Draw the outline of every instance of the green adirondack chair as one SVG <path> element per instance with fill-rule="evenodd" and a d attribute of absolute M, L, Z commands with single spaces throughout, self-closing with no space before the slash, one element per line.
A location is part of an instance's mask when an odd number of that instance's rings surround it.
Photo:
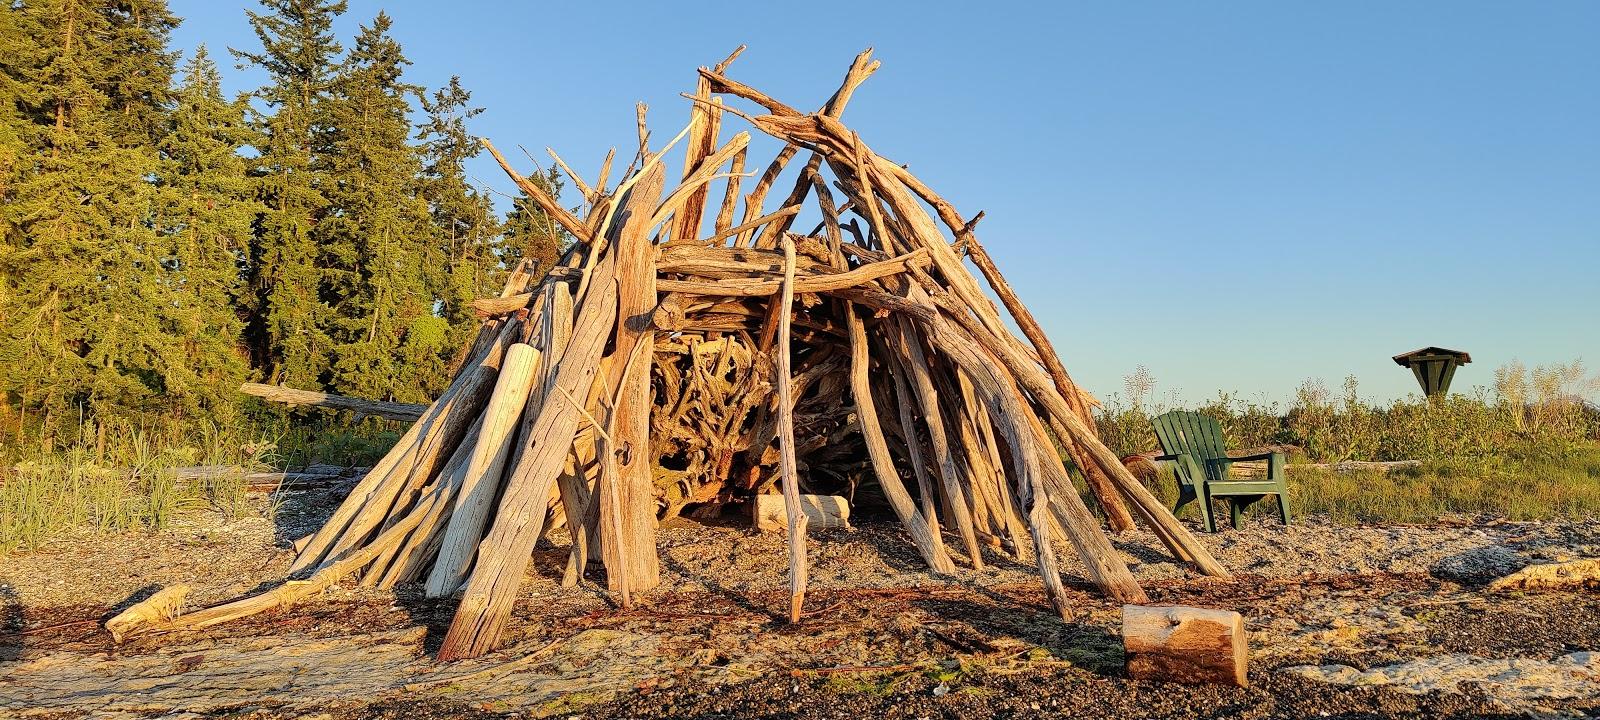
<path fill-rule="evenodd" d="M 1201 513 L 1207 532 L 1217 532 L 1212 507 L 1212 499 L 1227 500 L 1233 528 L 1240 529 L 1242 509 L 1270 495 L 1276 496 L 1281 520 L 1286 526 L 1290 521 L 1285 480 L 1285 456 L 1278 452 L 1230 458 L 1227 454 L 1222 429 L 1214 418 L 1189 411 L 1172 411 L 1151 419 L 1164 455 L 1155 458 L 1174 462 L 1181 496 L 1174 508 L 1174 514 L 1191 500 L 1200 500 Z M 1268 460 L 1268 473 L 1265 479 L 1231 479 L 1230 467 L 1234 462 Z"/>

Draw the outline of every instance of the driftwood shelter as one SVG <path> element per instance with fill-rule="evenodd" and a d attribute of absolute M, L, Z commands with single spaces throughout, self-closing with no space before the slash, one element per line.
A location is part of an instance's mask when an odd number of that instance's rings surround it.
<path fill-rule="evenodd" d="M 535 276 L 519 268 L 500 295 L 474 304 L 485 319 L 452 382 L 316 533 L 296 543 L 295 579 L 265 593 L 145 624 L 144 628 L 199 628 L 290 604 L 351 575 L 378 587 L 421 581 L 430 595 L 463 597 L 439 653 L 441 659 L 474 657 L 497 647 L 534 544 L 555 520 L 565 521 L 573 538 L 564 583 L 577 583 L 598 559 L 608 589 L 623 607 L 659 582 L 655 534 L 659 518 L 780 489 L 787 499 L 792 618 L 798 618 L 807 585 L 801 491 L 875 493 L 890 507 L 929 569 L 943 575 L 982 565 L 985 548 L 1035 564 L 1053 604 L 1065 615 L 1065 597 L 1050 537 L 1061 532 L 1083 560 L 1090 580 L 1119 602 L 1145 603 L 1146 597 L 1073 485 L 1065 455 L 1085 478 L 1111 530 L 1127 529 L 1138 517 L 1174 554 L 1208 575 L 1228 573 L 1097 438 L 1089 413 L 1093 400 L 1072 382 L 1050 342 L 995 266 L 974 231 L 979 217 L 965 218 L 904 166 L 877 154 L 840 119 L 855 89 L 879 67 L 868 50 L 855 58 L 836 92 L 815 112 L 798 110 L 725 74 L 738 53 L 699 72 L 687 127 L 666 146 L 653 149 L 640 106 L 637 155 L 613 181 L 611 156 L 590 182 L 554 158 L 584 198 L 582 217 L 562 207 L 489 147 L 506 172 L 577 241 L 558 267 Z M 777 156 L 761 166 L 748 156 L 752 129 L 781 141 Z M 792 187 L 774 187 L 787 167 L 797 176 Z M 674 146 L 686 148 L 681 165 L 665 158 Z M 724 135 L 736 123 L 751 129 Z"/>

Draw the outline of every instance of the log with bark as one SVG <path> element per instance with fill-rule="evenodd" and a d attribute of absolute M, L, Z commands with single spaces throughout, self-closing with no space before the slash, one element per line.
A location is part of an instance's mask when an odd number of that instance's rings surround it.
<path fill-rule="evenodd" d="M 299 542 L 291 580 L 268 592 L 175 617 L 155 616 L 120 630 L 200 627 L 292 604 L 352 575 L 378 588 L 422 580 L 429 595 L 463 595 L 438 654 L 441 659 L 474 657 L 498 647 L 535 544 L 548 541 L 550 523 L 565 523 L 570 549 L 562 566 L 537 570 L 562 575 L 564 584 L 598 580 L 626 608 L 660 582 L 654 529 L 659 521 L 684 512 L 705 517 L 730 504 L 775 507 L 789 536 L 790 620 L 801 620 L 807 574 L 805 498 L 827 496 L 888 506 L 931 572 L 956 576 L 1006 556 L 1037 567 L 1048 596 L 1064 618 L 1070 610 L 1056 553 L 1076 553 L 1088 581 L 1121 602 L 1146 600 L 1089 504 L 1097 506 L 1113 531 L 1141 520 L 1181 559 L 1212 576 L 1228 573 L 1099 440 L 1089 413 L 1095 401 L 1071 380 L 1055 349 L 1086 342 L 1075 336 L 1048 339 L 977 238 L 971 222 L 901 165 L 877 154 L 840 119 L 856 89 L 878 66 L 868 51 L 854 59 L 838 89 L 817 112 L 802 112 L 726 75 L 731 58 L 698 74 L 687 127 L 673 142 L 653 147 L 640 109 L 639 153 L 613 185 L 609 161 L 592 183 L 556 159 L 583 196 L 583 212 L 573 213 L 484 142 L 514 183 L 576 242 L 555 269 L 514 272 L 499 296 L 472 303 L 484 324 L 461 354 L 450 386 L 356 485 L 320 530 Z M 731 114 L 782 145 L 760 174 L 751 172 L 749 131 L 721 137 Z M 798 169 L 792 188 L 776 187 L 786 169 Z M 1090 492 L 1080 498 L 1073 476 L 1082 475 Z M 664 159 L 681 143 L 682 165 Z M 821 217 L 809 232 L 796 221 Z"/>

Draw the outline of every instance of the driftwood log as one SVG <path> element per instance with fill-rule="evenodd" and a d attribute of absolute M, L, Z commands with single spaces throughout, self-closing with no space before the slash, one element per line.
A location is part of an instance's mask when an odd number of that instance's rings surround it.
<path fill-rule="evenodd" d="M 1242 616 L 1234 611 L 1177 606 L 1144 606 L 1128 605 L 1123 608 L 1123 632 L 1126 670 L 1132 678 L 1194 684 L 1224 684 L 1247 687 L 1248 645 Z"/>
<path fill-rule="evenodd" d="M 849 528 L 850 505 L 845 497 L 834 495 L 819 495 L 803 494 L 798 496 L 798 506 L 805 519 L 809 528 Z M 751 500 L 752 523 L 759 531 L 787 529 L 789 503 L 785 495 L 755 495 Z"/>
<path fill-rule="evenodd" d="M 1106 533 L 1142 522 L 1179 558 L 1207 575 L 1226 576 L 1225 570 L 1098 438 L 1092 426 L 1093 398 L 1073 383 L 1055 349 L 976 236 L 975 225 L 900 164 L 878 154 L 840 120 L 851 98 L 879 64 L 865 51 L 851 63 L 839 88 L 814 113 L 799 110 L 725 75 L 735 55 L 697 74 L 687 126 L 672 142 L 654 147 L 640 107 L 638 153 L 613 182 L 611 155 L 591 182 L 555 157 L 584 202 L 575 213 L 516 171 L 491 144 L 484 145 L 513 181 L 576 242 L 557 266 L 537 275 L 516 267 L 499 296 L 472 303 L 484 320 L 450 383 L 315 534 L 300 541 L 291 579 L 276 589 L 174 618 L 151 618 L 143 627 L 192 629 L 295 603 L 351 575 L 377 588 L 422 580 L 429 595 L 462 594 L 438 653 L 441 659 L 474 657 L 498 647 L 534 546 L 562 523 L 571 542 L 564 566 L 538 569 L 562 575 L 564 585 L 599 580 L 622 608 L 659 583 L 656 523 L 679 513 L 710 515 L 726 504 L 779 497 L 789 542 L 790 620 L 800 620 L 806 588 L 806 497 L 835 496 L 888 506 L 931 572 L 953 576 L 1004 557 L 1036 566 L 1049 598 L 1064 618 L 1069 612 L 1055 540 L 1081 560 L 1087 580 L 1123 603 L 1148 601 Z M 721 136 L 731 114 L 782 146 L 765 166 L 751 162 L 749 130 Z"/>
<path fill-rule="evenodd" d="M 402 421 L 415 421 L 421 417 L 427 406 L 415 404 L 361 399 L 327 393 L 259 383 L 242 383 L 239 392 L 269 401 L 295 406 L 312 406 L 338 410 L 351 411 L 363 416 L 370 416 Z"/>

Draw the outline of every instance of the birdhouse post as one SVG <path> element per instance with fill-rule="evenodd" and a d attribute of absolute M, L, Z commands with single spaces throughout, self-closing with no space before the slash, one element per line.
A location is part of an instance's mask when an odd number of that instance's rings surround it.
<path fill-rule="evenodd" d="M 1471 362 L 1470 355 L 1466 352 L 1431 346 L 1394 356 L 1393 359 L 1397 364 L 1410 369 L 1413 373 L 1426 396 L 1430 398 L 1444 397 L 1447 393 L 1457 367 Z"/>

